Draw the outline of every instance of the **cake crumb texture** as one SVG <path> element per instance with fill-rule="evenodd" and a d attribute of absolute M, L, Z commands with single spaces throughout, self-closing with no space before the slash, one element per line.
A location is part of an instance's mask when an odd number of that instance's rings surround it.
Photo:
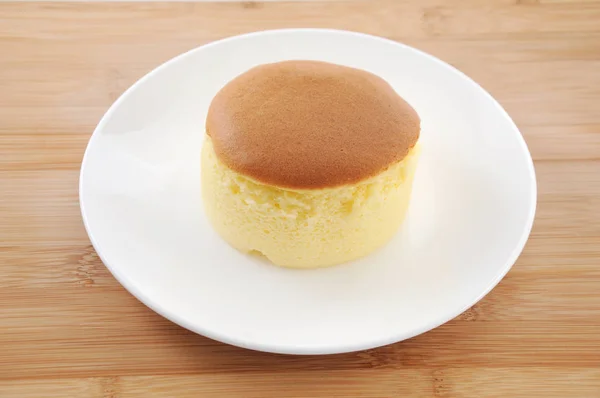
<path fill-rule="evenodd" d="M 411 189 L 419 151 L 418 145 L 402 160 L 376 176 L 353 185 L 317 190 L 296 190 L 270 186 L 244 176 L 232 170 L 220 161 L 213 148 L 212 140 L 207 136 L 202 151 L 202 189 L 204 204 L 208 217 L 215 229 L 229 244 L 243 252 L 262 254 L 276 265 L 299 268 L 313 268 L 337 264 L 364 256 L 388 242 L 395 233 L 405 216 L 409 203 Z"/>

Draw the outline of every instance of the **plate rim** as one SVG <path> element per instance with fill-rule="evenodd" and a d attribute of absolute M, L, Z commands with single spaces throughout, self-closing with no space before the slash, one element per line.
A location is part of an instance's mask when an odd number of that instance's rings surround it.
<path fill-rule="evenodd" d="M 436 328 L 453 319 L 476 304 L 498 285 L 498 284 L 513 267 L 523 250 L 529 238 L 534 223 L 537 207 L 537 184 L 535 168 L 531 154 L 521 131 L 500 103 L 484 88 L 464 73 L 453 66 L 430 54 L 406 44 L 382 37 L 356 31 L 324 28 L 285 28 L 250 32 L 224 38 L 193 48 L 171 58 L 149 71 L 130 86 L 119 96 L 105 112 L 92 133 L 88 142 L 82 159 L 79 176 L 78 197 L 84 226 L 91 243 L 103 264 L 121 285 L 132 295 L 146 306 L 161 316 L 178 325 L 195 333 L 219 342 L 247 349 L 278 354 L 303 355 L 322 355 L 355 352 L 385 346 L 412 338 Z M 352 344 L 319 346 L 297 346 L 274 344 L 256 343 L 208 329 L 182 318 L 176 313 L 162 308 L 161 304 L 144 294 L 134 281 L 126 278 L 119 268 L 110 262 L 90 227 L 83 194 L 83 182 L 90 149 L 111 116 L 132 91 L 163 69 L 194 52 L 213 46 L 254 36 L 273 35 L 298 32 L 318 34 L 337 34 L 385 42 L 419 54 L 458 75 L 475 86 L 490 99 L 499 112 L 506 118 L 517 133 L 520 148 L 526 159 L 531 193 L 527 219 L 518 242 L 510 255 L 498 273 L 480 294 L 469 300 L 464 306 L 448 312 L 445 316 L 434 318 L 424 326 L 400 333 L 392 333 L 389 337 L 373 339 L 368 341 L 364 340 Z"/>

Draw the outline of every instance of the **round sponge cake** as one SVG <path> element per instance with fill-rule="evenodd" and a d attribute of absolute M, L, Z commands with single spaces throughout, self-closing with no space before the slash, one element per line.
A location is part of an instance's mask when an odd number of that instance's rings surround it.
<path fill-rule="evenodd" d="M 312 268 L 337 264 L 363 256 L 386 243 L 396 232 L 407 210 L 418 154 L 417 143 L 420 131 L 420 120 L 413 108 L 397 94 L 389 84 L 379 77 L 361 70 L 316 61 L 289 61 L 255 67 L 229 82 L 213 99 L 207 117 L 205 142 L 202 153 L 202 192 L 208 218 L 219 234 L 233 246 L 243 251 L 261 253 L 277 265 L 302 268 Z"/>

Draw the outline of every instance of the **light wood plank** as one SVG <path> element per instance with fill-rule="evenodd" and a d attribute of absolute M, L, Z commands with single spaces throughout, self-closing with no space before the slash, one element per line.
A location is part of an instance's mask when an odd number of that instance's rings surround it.
<path fill-rule="evenodd" d="M 521 126 L 521 131 L 525 138 L 534 161 L 549 160 L 600 160 L 600 125 L 589 125 L 581 124 L 566 126 L 555 125 L 533 126 Z"/>
<path fill-rule="evenodd" d="M 76 379 L 71 378 L 69 379 L 45 380 L 28 380 L 0 381 L 0 396 L 4 398 L 38 398 L 42 397 L 47 398 L 108 398 L 105 392 L 109 392 L 107 383 L 100 378 Z"/>
<path fill-rule="evenodd" d="M 212 375 L 197 377 L 192 376 L 174 377 L 125 377 L 117 382 L 118 388 L 123 398 L 142 398 L 151 393 L 153 397 L 162 398 L 172 397 L 174 394 L 179 397 L 195 397 L 198 390 L 202 390 L 203 396 L 216 398 L 238 396 L 253 398 L 260 398 L 266 395 L 295 398 L 322 397 L 361 397 L 370 398 L 396 396 L 428 396 L 432 391 L 432 376 L 429 370 L 404 369 L 396 371 L 372 371 L 364 372 L 363 377 L 357 377 L 356 372 L 342 371 L 328 372 L 327 377 L 320 371 L 300 372 L 277 372 L 269 377 L 261 373 L 249 373 L 233 377 L 229 375 Z"/>
<path fill-rule="evenodd" d="M 40 246 L 52 246 L 57 244 L 70 245 L 80 245 L 89 243 L 81 218 L 78 199 L 78 190 L 79 170 L 49 170 L 47 171 L 20 171 L 16 172 L 0 171 L 0 180 L 2 185 L 11 189 L 0 189 L 0 213 L 2 217 L 0 224 L 0 247 L 16 245 L 26 242 L 31 245 Z"/>
<path fill-rule="evenodd" d="M 436 371 L 434 375 L 437 397 L 457 398 L 476 397 L 498 398 L 513 397 L 538 397 L 553 398 L 576 397 L 594 397 L 595 392 L 600 391 L 600 369 L 588 369 L 566 368 L 562 369 L 548 368 L 534 368 L 530 369 L 516 368 L 488 369 L 458 368 L 460 369 L 445 369 Z"/>
<path fill-rule="evenodd" d="M 4 397 L 36 398 L 42 396 L 50 398 L 104 398 L 111 395 L 119 398 L 174 397 L 197 397 L 200 390 L 203 397 L 213 398 L 237 396 L 250 397 L 264 397 L 264 394 L 289 397 L 341 397 L 354 396 L 380 398 L 395 396 L 442 397 L 460 398 L 465 397 L 499 398 L 529 396 L 542 396 L 550 398 L 585 397 L 589 391 L 600 388 L 600 372 L 596 369 L 568 368 L 562 369 L 538 367 L 532 369 L 512 368 L 484 369 L 479 368 L 437 369 L 402 369 L 397 371 L 383 370 L 362 371 L 359 378 L 355 371 L 333 371 L 325 378 L 322 371 L 284 371 L 269 375 L 259 372 L 248 372 L 241 375 L 226 374 L 171 375 L 134 376 L 78 379 L 0 381 L 0 393 Z"/>
<path fill-rule="evenodd" d="M 85 149 L 91 134 L 0 134 L 0 146 L 5 152 L 0 159 L 0 171 L 29 171 L 52 170 L 79 170 Z"/>
<path fill-rule="evenodd" d="M 440 0 L 423 2 L 400 2 L 393 0 L 365 0 L 340 2 L 317 1 L 312 3 L 292 2 L 176 3 L 94 3 L 90 4 L 70 3 L 31 4 L 9 3 L 2 5 L 2 13 L 7 20 L 0 29 L 0 36 L 8 34 L 21 38 L 44 37 L 50 39 L 72 38 L 69 27 L 64 24 L 43 25 L 37 24 L 36 12 L 42 10 L 47 17 L 55 18 L 57 22 L 64 21 L 72 22 L 76 17 L 79 23 L 85 23 L 89 29 L 79 32 L 81 38 L 89 40 L 106 40 L 114 25 L 130 20 L 124 32 L 137 31 L 141 40 L 156 34 L 182 30 L 189 34 L 215 38 L 215 32 L 228 36 L 243 32 L 292 26 L 319 27 L 325 26 L 344 29 L 356 29 L 359 23 L 362 31 L 383 35 L 422 37 L 434 36 L 459 37 L 478 35 L 494 36 L 512 34 L 575 32 L 597 32 L 596 22 L 600 12 L 596 4 L 550 4 L 525 7 L 516 3 L 463 1 L 450 5 Z M 402 23 L 397 23 L 400 16 Z"/>

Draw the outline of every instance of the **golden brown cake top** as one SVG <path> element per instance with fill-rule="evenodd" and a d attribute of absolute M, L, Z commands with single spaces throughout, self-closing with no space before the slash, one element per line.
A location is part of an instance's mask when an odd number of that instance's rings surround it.
<path fill-rule="evenodd" d="M 417 141 L 420 133 L 420 120 L 413 108 L 397 94 L 386 81 L 368 72 L 352 68 L 315 61 L 287 61 L 258 66 L 233 79 L 215 96 L 208 111 L 206 127 L 218 159 L 234 171 L 263 183 L 280 187 L 300 189 L 317 189 L 352 184 L 376 175 L 404 158 Z"/>

